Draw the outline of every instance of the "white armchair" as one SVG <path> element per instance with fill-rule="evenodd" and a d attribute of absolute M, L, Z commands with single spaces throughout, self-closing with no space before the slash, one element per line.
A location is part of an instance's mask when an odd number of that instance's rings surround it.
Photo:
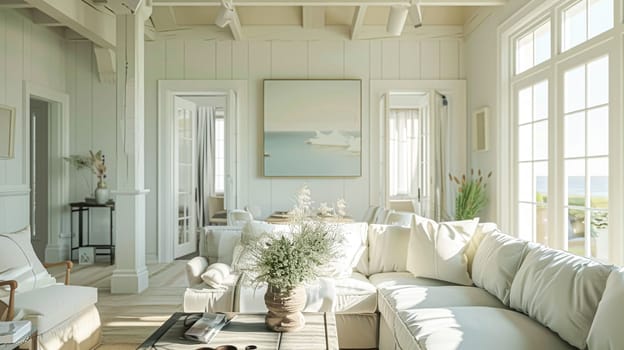
<path fill-rule="evenodd" d="M 44 350 L 49 349 L 91 349 L 99 345 L 101 334 L 101 324 L 99 314 L 95 306 L 97 299 L 97 288 L 69 285 L 71 269 L 73 265 L 70 261 L 51 264 L 42 264 L 38 259 L 30 242 L 30 229 L 26 228 L 20 231 L 12 233 L 0 233 L 0 320 L 28 319 L 37 327 L 39 348 Z M 60 284 L 46 271 L 46 267 L 64 265 L 66 269 L 64 284 Z"/>

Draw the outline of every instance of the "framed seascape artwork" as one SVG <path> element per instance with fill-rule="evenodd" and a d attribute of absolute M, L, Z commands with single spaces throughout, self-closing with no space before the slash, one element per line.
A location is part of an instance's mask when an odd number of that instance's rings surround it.
<path fill-rule="evenodd" d="M 10 159 L 14 157 L 15 129 L 15 109 L 11 107 L 7 106 L 0 105 L 0 159 Z"/>
<path fill-rule="evenodd" d="M 264 80 L 264 143 L 263 164 L 264 176 L 275 177 L 361 177 L 361 151 L 362 145 L 361 122 L 361 80 Z"/>

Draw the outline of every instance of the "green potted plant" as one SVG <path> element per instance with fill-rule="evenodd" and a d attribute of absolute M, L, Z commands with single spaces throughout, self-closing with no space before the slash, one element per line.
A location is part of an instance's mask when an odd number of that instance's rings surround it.
<path fill-rule="evenodd" d="M 268 328 L 275 331 L 295 331 L 300 329 L 306 324 L 302 312 L 306 302 L 306 293 L 304 285 L 322 276 L 332 262 L 340 256 L 339 245 L 342 239 L 335 226 L 305 215 L 310 210 L 309 190 L 305 188 L 299 193 L 300 197 L 294 210 L 289 232 L 286 234 L 264 233 L 243 243 L 245 258 L 240 262 L 242 271 L 246 274 L 255 285 L 267 283 L 267 291 L 264 298 L 268 311 L 265 320 Z"/>
<path fill-rule="evenodd" d="M 470 177 L 468 177 L 464 174 L 459 178 L 449 173 L 449 179 L 457 185 L 457 193 L 455 199 L 455 220 L 462 220 L 471 219 L 477 217 L 479 213 L 486 205 L 488 200 L 486 190 L 487 182 L 492 175 L 491 170 L 485 178 L 479 168 L 476 179 L 474 176 L 474 170 L 471 168 Z"/>

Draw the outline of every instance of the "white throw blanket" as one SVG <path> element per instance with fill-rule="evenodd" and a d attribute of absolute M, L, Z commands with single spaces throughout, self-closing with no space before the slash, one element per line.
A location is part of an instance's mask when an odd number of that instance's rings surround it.
<path fill-rule="evenodd" d="M 307 298 L 305 312 L 331 312 L 334 308 L 336 296 L 335 283 L 333 278 L 321 278 L 305 286 Z M 264 285 L 256 287 L 247 283 L 239 283 L 239 310 L 236 311 L 248 313 L 265 312 L 267 311 L 264 301 L 264 296 L 268 287 Z"/>

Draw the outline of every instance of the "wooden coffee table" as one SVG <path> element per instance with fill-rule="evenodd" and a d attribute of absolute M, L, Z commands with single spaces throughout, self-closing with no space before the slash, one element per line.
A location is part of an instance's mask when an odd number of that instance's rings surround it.
<path fill-rule="evenodd" d="M 335 318 L 333 313 L 305 313 L 306 325 L 301 331 L 286 333 L 274 332 L 267 329 L 264 323 L 265 314 L 228 314 L 234 319 L 225 327 L 207 344 L 197 343 L 184 338 L 183 334 L 191 325 L 187 318 L 198 313 L 174 313 L 168 320 L 145 341 L 138 349 L 169 349 L 192 350 L 208 347 L 215 347 L 219 345 L 234 345 L 240 350 L 244 350 L 247 345 L 256 345 L 258 350 L 339 350 Z"/>

